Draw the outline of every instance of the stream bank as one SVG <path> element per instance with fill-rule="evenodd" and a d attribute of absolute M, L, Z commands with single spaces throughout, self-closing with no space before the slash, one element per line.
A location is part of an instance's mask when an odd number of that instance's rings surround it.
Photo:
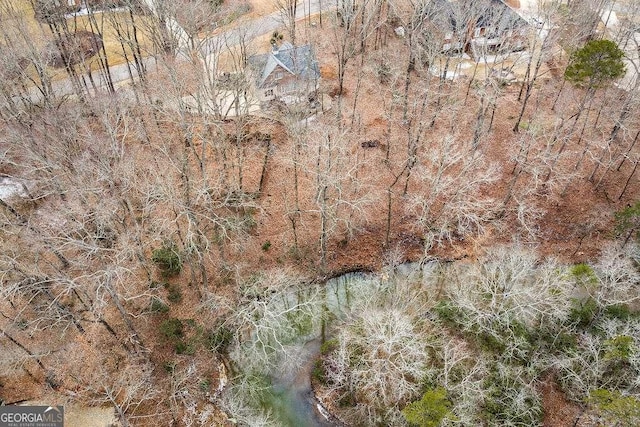
<path fill-rule="evenodd" d="M 260 300 L 262 318 L 257 319 L 246 339 L 232 350 L 231 356 L 240 374 L 234 382 L 231 400 L 243 399 L 247 405 L 258 411 L 261 415 L 254 415 L 243 422 L 269 425 L 323 427 L 344 425 L 316 399 L 311 380 L 315 363 L 321 355 L 321 344 L 332 335 L 331 331 L 348 316 L 354 304 L 386 291 L 396 279 L 425 282 L 435 263 L 407 263 L 385 270 L 379 274 L 356 272 L 350 272 L 333 278 L 311 289 L 296 288 L 290 292 L 269 293 L 267 301 Z M 283 313 L 287 315 L 278 317 L 277 313 Z"/>

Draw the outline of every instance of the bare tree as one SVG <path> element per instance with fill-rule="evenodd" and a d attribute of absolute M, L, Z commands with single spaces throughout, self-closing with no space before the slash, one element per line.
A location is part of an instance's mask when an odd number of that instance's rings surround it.
<path fill-rule="evenodd" d="M 333 46 L 337 62 L 337 75 L 338 81 L 337 94 L 342 96 L 348 63 L 357 55 L 363 52 L 366 39 L 375 32 L 374 23 L 370 15 L 365 14 L 370 2 L 366 1 L 358 3 L 352 0 L 341 0 L 337 5 L 337 9 L 331 32 L 331 42 Z M 338 117 L 341 118 L 341 101 L 338 97 Z M 358 17 L 363 17 L 359 21 Z"/>
<path fill-rule="evenodd" d="M 332 398 L 355 403 L 341 410 L 340 414 L 345 420 L 372 423 L 378 418 L 387 423 L 396 423 L 400 417 L 398 409 L 416 397 L 420 388 L 420 381 L 430 374 L 427 351 L 421 338 L 430 325 L 418 321 L 422 302 L 418 290 L 409 283 L 391 277 L 388 282 L 382 281 L 354 299 L 347 316 L 335 339 L 335 347 L 323 362 L 326 381 L 334 394 Z"/>
<path fill-rule="evenodd" d="M 410 194 L 411 203 L 407 206 L 409 210 L 414 212 L 422 230 L 430 241 L 438 242 L 452 239 L 456 236 L 462 236 L 481 230 L 484 224 L 494 216 L 494 205 L 486 195 L 477 197 L 483 187 L 495 181 L 497 176 L 497 170 L 495 166 L 487 163 L 481 154 L 473 155 L 473 148 L 467 146 L 451 134 L 441 139 L 433 140 L 425 148 L 426 152 L 416 167 L 416 177 L 420 190 Z"/>
<path fill-rule="evenodd" d="M 313 212 L 319 215 L 319 250 L 321 267 L 325 267 L 327 259 L 329 239 L 340 234 L 346 235 L 347 239 L 368 220 L 367 209 L 375 200 L 375 195 L 367 191 L 368 185 L 365 177 L 357 174 L 363 166 L 363 160 L 349 154 L 351 149 L 345 132 L 336 132 L 314 124 L 306 143 L 305 168 L 313 173 L 315 184 L 314 205 Z"/>
<path fill-rule="evenodd" d="M 296 45 L 296 25 L 298 5 L 298 0 L 273 0 L 274 5 L 279 13 L 279 17 L 281 21 L 287 30 L 291 44 L 294 46 Z"/>

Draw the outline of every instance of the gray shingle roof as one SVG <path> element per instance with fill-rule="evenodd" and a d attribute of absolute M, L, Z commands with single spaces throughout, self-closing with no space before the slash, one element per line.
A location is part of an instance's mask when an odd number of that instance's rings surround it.
<path fill-rule="evenodd" d="M 501 0 L 491 0 L 490 5 L 492 6 L 478 19 L 478 25 L 485 27 L 493 27 L 495 30 L 504 31 L 508 29 L 513 29 L 523 27 L 529 25 L 526 21 L 512 9 Z"/>
<path fill-rule="evenodd" d="M 434 0 L 427 7 L 427 15 L 428 19 L 435 20 L 446 29 L 456 32 L 464 32 L 468 25 L 468 20 L 474 20 L 476 25 L 480 27 L 489 27 L 501 31 L 508 29 L 526 26 L 527 22 L 521 17 L 502 0 Z"/>
<path fill-rule="evenodd" d="M 320 75 L 318 65 L 312 47 L 309 45 L 295 47 L 288 42 L 284 42 L 278 50 L 266 54 L 256 55 L 249 58 L 249 62 L 256 73 L 257 77 L 256 81 L 257 87 L 261 88 L 270 74 L 279 66 L 289 73 L 303 79 L 312 80 L 317 79 Z"/>

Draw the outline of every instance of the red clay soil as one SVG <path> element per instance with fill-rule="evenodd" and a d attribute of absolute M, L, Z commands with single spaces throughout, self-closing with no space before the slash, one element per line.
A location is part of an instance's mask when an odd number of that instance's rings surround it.
<path fill-rule="evenodd" d="M 582 413 L 582 409 L 577 405 L 567 400 L 563 393 L 559 390 L 556 382 L 552 375 L 547 375 L 541 383 L 539 389 L 542 396 L 542 402 L 544 415 L 543 422 L 543 427 L 575 427 L 575 422 Z"/>
<path fill-rule="evenodd" d="M 538 387 L 542 397 L 543 413 L 543 427 L 603 427 L 607 426 L 597 413 L 574 402 L 569 401 L 559 387 L 552 374 L 546 374 Z"/>

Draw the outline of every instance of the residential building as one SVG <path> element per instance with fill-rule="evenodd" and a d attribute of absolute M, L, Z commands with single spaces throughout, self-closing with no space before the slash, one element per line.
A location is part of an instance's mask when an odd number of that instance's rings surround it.
<path fill-rule="evenodd" d="M 298 46 L 296 47 L 285 41 L 281 46 L 274 45 L 271 52 L 250 57 L 249 63 L 252 74 L 251 78 L 254 85 L 256 99 L 262 104 L 275 100 L 279 100 L 288 104 L 308 101 L 309 97 L 314 95 L 319 86 L 320 74 L 318 64 L 311 45 Z"/>
<path fill-rule="evenodd" d="M 470 54 L 477 60 L 486 55 L 505 54 L 526 48 L 530 27 L 527 21 L 502 0 L 438 0 L 431 3 L 427 16 L 433 30 L 439 32 L 442 43 L 441 52 L 446 53 L 455 53 L 466 52 Z"/>

